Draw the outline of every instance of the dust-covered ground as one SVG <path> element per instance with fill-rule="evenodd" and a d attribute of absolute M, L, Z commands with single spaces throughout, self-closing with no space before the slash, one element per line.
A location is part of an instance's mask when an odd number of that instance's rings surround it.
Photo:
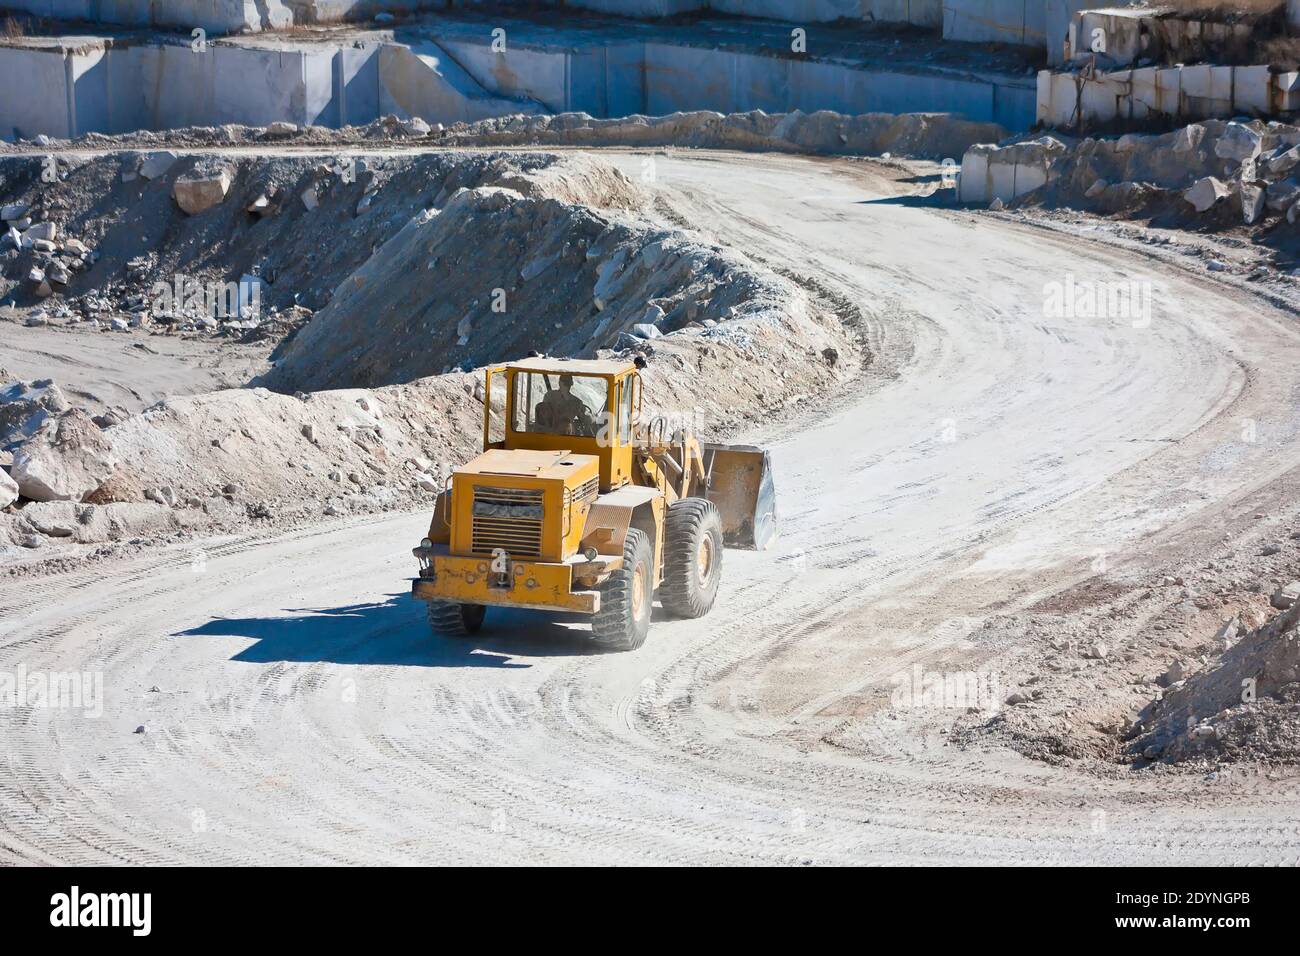
<path fill-rule="evenodd" d="M 111 448 L 129 449 L 106 483 L 129 504 L 183 521 L 224 509 L 231 521 L 178 529 L 88 565 L 71 542 L 65 564 L 36 566 L 0 585 L 5 664 L 103 674 L 102 714 L 32 708 L 0 712 L 17 757 L 0 820 L 0 860 L 229 863 L 322 861 L 1292 863 L 1300 850 L 1294 826 L 1293 620 L 1276 617 L 1300 565 L 1294 497 L 1300 335 L 1285 299 L 1188 265 L 1193 257 L 1005 214 L 952 211 L 925 197 L 935 171 L 845 160 L 657 150 L 608 152 L 565 169 L 599 169 L 618 201 L 590 201 L 546 192 L 534 152 L 501 163 L 529 187 L 484 181 L 407 216 L 298 328 L 275 339 L 266 383 L 287 391 L 248 388 L 177 399 L 99 430 Z M 405 336 L 442 335 L 437 352 L 473 351 L 486 323 L 462 324 L 466 285 L 434 321 L 384 306 L 377 285 L 410 304 L 412 267 L 464 254 L 460 232 L 479 237 L 488 270 L 505 263 L 515 216 L 527 243 L 483 295 L 551 260 L 584 281 L 546 286 L 586 337 L 609 334 L 651 359 L 647 390 L 663 408 L 700 405 L 702 425 L 772 447 L 783 536 L 769 553 L 729 552 L 719 606 L 701 621 L 659 620 L 636 654 L 594 654 L 579 620 L 494 611 L 474 642 L 431 641 L 404 581 L 428 517 L 409 494 L 476 439 L 475 376 L 426 367 Z M 1162 289 L 1145 315 L 1054 314 L 1044 306 L 1045 282 L 1126 282 L 1137 264 Z M 667 333 L 629 343 L 648 303 L 662 299 L 663 319 L 703 288 L 695 316 Z M 100 504 L 78 502 L 45 520 L 95 524 Z M 398 349 L 376 349 L 354 322 L 364 310 Z M 67 432 L 85 438 L 84 471 L 97 467 L 96 440 L 73 415 Z M 96 331 L 104 343 L 153 333 Z M 202 348 L 227 345 L 219 325 Z M 1252 700 L 1228 693 L 1253 679 Z"/>

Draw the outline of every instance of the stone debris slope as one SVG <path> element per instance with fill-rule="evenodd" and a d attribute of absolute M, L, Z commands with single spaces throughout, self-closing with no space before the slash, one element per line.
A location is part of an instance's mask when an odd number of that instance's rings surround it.
<path fill-rule="evenodd" d="M 1266 623 L 1243 634 L 1244 626 L 1235 618 L 1223 626 L 1222 639 L 1229 647 L 1209 666 L 1193 674 L 1181 669 L 1173 674 L 1169 691 L 1151 703 L 1141 717 L 1141 731 L 1132 741 L 1130 752 L 1147 760 L 1176 762 L 1213 759 L 1227 761 L 1245 759 L 1300 763 L 1300 604 L 1295 603 L 1296 587 L 1289 596 L 1291 607 Z"/>
<path fill-rule="evenodd" d="M 60 180 L 46 184 L 40 157 L 0 158 L 0 197 L 6 229 L 0 236 L 0 296 L 22 306 L 42 306 L 43 321 L 109 323 L 118 318 L 129 324 L 214 332 L 245 319 L 238 308 L 208 309 L 203 292 L 221 283 L 239 284 L 246 292 L 244 306 L 256 287 L 260 307 L 255 324 L 273 327 L 298 310 L 323 308 L 336 286 L 419 211 L 440 206 L 459 189 L 503 185 L 572 199 L 572 164 L 559 171 L 557 156 L 454 151 L 402 156 L 274 157 L 187 155 L 158 151 L 146 154 L 114 153 L 91 159 L 60 158 Z M 626 207 L 640 201 L 638 193 L 608 167 L 583 173 L 581 202 Z"/>
<path fill-rule="evenodd" d="M 783 325 L 782 310 L 802 295 L 786 281 L 745 261 L 743 257 L 670 229 L 652 227 L 634 215 L 618 216 L 575 203 L 527 197 L 511 189 L 491 187 L 457 192 L 442 209 L 418 215 L 341 284 L 329 305 L 274 355 L 275 366 L 262 383 L 282 391 L 386 384 L 537 352 L 588 357 L 603 348 L 625 347 L 677 333 L 725 343 L 745 321 L 772 315 Z M 808 342 L 818 350 L 840 344 L 825 332 Z"/>

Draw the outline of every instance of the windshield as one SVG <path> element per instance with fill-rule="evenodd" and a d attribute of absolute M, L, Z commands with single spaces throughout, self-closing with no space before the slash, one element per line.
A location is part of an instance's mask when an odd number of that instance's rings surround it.
<path fill-rule="evenodd" d="M 608 386 L 607 379 L 598 376 L 533 372 L 518 372 L 515 377 L 514 414 L 513 429 L 517 432 L 525 432 L 596 437 L 606 418 Z"/>

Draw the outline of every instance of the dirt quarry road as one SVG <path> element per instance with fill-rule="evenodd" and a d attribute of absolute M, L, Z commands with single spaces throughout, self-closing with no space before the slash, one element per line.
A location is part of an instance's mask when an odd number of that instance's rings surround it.
<path fill-rule="evenodd" d="M 1293 317 L 1198 277 L 1111 248 L 902 200 L 863 163 L 705 153 L 656 157 L 657 187 L 673 217 L 854 299 L 870 314 L 875 365 L 816 419 L 754 435 L 773 446 L 783 534 L 770 553 L 728 552 L 719 606 L 703 621 L 658 621 L 642 651 L 611 655 L 590 652 L 577 622 L 493 611 L 474 642 L 433 641 L 405 587 L 426 518 L 411 515 L 221 542 L 44 580 L 0 584 L 0 669 L 103 672 L 103 717 L 46 709 L 0 709 L 8 766 L 0 777 L 0 863 L 481 863 L 1256 863 L 1300 860 L 1294 779 L 1209 782 L 1197 775 L 1092 775 L 994 751 L 945 746 L 942 715 L 889 708 L 892 678 L 918 665 L 930 671 L 977 670 L 1001 649 L 981 645 L 976 625 L 985 615 L 1019 608 L 1139 551 L 1151 535 L 1214 524 L 1300 460 L 1294 390 L 1300 375 L 1300 340 Z M 1158 281 L 1150 320 L 1055 318 L 1043 314 L 1044 283 L 1127 280 L 1134 272 Z M 624 153 L 617 160 L 635 175 L 644 158 Z M 1242 441 L 1243 421 L 1256 423 L 1259 441 Z"/>

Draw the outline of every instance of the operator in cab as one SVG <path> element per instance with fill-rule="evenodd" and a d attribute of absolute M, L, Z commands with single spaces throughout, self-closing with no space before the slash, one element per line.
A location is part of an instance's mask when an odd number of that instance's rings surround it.
<path fill-rule="evenodd" d="M 537 406 L 535 416 L 538 428 L 548 433 L 593 437 L 596 433 L 596 424 L 589 408 L 573 391 L 573 376 L 569 374 L 560 374 L 557 388 L 550 389 Z"/>

